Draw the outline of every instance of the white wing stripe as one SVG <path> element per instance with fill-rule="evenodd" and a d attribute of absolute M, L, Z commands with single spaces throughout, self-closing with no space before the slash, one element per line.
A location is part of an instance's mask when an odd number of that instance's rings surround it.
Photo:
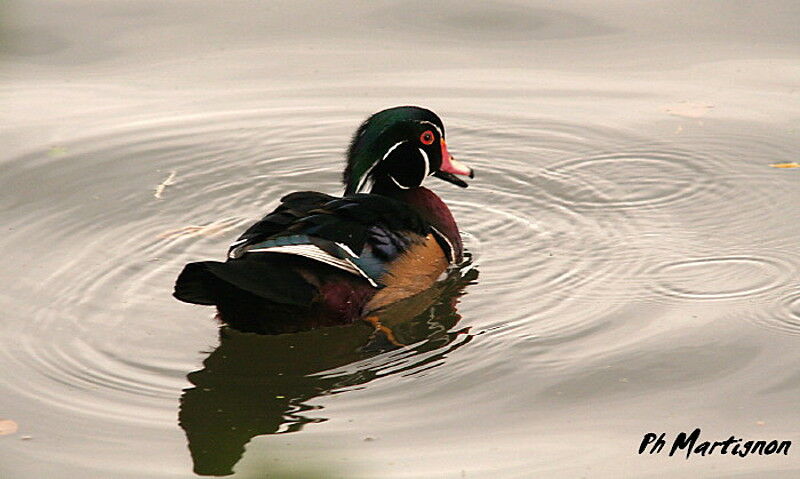
<path fill-rule="evenodd" d="M 356 258 L 359 256 L 354 253 L 350 247 L 345 244 L 337 242 L 335 242 L 335 244 L 345 251 L 351 256 Z"/>
<path fill-rule="evenodd" d="M 378 287 L 377 283 L 362 270 L 348 259 L 343 259 L 335 257 L 326 252 L 315 245 L 285 245 L 281 246 L 275 246 L 248 250 L 248 253 L 253 252 L 265 252 L 291 254 L 304 257 L 330 265 L 356 275 L 364 277 L 374 287 Z M 352 253 L 352 251 L 347 252 Z"/>

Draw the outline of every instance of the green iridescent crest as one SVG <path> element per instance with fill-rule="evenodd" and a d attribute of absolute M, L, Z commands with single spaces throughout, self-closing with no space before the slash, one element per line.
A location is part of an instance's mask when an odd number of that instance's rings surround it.
<path fill-rule="evenodd" d="M 364 185 L 371 171 L 389 150 L 399 140 L 396 136 L 391 134 L 393 130 L 407 123 L 430 122 L 443 134 L 444 128 L 439 117 L 431 111 L 423 108 L 412 106 L 402 106 L 384 110 L 374 114 L 363 123 L 356 132 L 348 150 L 348 162 L 344 173 L 343 180 L 346 189 L 344 194 L 355 194 Z"/>

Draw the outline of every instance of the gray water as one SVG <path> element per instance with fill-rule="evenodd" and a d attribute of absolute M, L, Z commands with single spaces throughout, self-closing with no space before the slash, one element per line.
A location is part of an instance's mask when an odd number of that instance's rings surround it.
<path fill-rule="evenodd" d="M 13 420 L 18 432 L 0 435 L 0 478 L 181 478 L 236 471 L 236 477 L 445 478 L 622 477 L 800 477 L 800 367 L 800 169 L 769 166 L 800 161 L 800 4 L 793 1 L 432 2 L 56 1 L 25 0 L 2 4 L 0 30 L 0 242 L 5 260 L 0 272 L 0 420 Z M 428 184 L 452 207 L 473 262 L 430 293 L 440 301 L 395 329 L 404 348 L 386 351 L 372 344 L 364 325 L 273 338 L 220 332 L 210 309 L 178 303 L 169 293 L 184 262 L 223 257 L 228 243 L 286 193 L 303 188 L 338 194 L 343 152 L 354 129 L 370 113 L 399 103 L 427 106 L 444 118 L 451 152 L 478 172 L 466 191 L 432 179 Z M 705 441 L 737 438 L 794 440 L 789 456 L 677 456 L 636 454 L 645 432 L 690 432 L 699 426 Z"/>

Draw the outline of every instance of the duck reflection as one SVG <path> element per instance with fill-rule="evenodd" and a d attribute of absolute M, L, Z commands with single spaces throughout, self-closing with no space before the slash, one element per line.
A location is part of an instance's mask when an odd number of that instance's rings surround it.
<path fill-rule="evenodd" d="M 220 331 L 220 345 L 205 359 L 203 369 L 190 373 L 187 379 L 195 386 L 184 390 L 178 419 L 186 434 L 196 475 L 230 475 L 243 453 L 245 445 L 253 436 L 297 432 L 307 424 L 326 421 L 310 412 L 321 407 L 308 404 L 313 398 L 341 391 L 386 375 L 422 367 L 426 364 L 444 359 L 449 352 L 467 343 L 471 338 L 466 329 L 450 331 L 461 320 L 455 308 L 465 286 L 477 278 L 477 270 L 470 269 L 452 275 L 429 290 L 396 304 L 371 319 L 346 326 L 325 328 L 298 333 L 269 336 L 239 332 L 223 326 Z M 391 363 L 373 364 L 344 372 L 328 372 L 403 346 L 409 350 L 403 359 L 418 358 L 403 368 L 391 368 Z"/>

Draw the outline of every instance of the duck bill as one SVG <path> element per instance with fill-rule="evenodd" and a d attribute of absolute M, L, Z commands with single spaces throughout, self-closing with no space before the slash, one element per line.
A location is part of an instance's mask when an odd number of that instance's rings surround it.
<path fill-rule="evenodd" d="M 465 188 L 469 185 L 465 181 L 454 175 L 459 175 L 466 176 L 470 178 L 474 178 L 474 171 L 470 168 L 454 159 L 447 149 L 446 143 L 442 138 L 441 142 L 442 158 L 442 164 L 439 170 L 432 174 L 434 176 L 461 187 Z"/>

